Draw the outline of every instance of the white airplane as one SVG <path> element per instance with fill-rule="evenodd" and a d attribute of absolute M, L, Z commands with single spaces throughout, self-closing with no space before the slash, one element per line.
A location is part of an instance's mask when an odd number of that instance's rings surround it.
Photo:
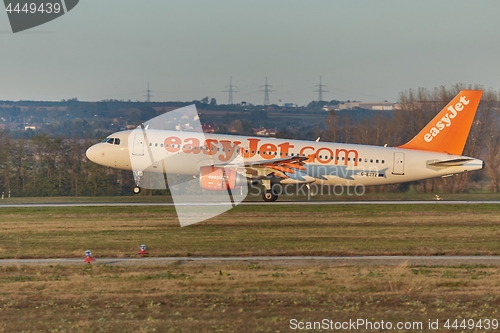
<path fill-rule="evenodd" d="M 264 185 L 263 201 L 275 201 L 278 197 L 277 185 L 296 184 L 342 186 L 365 186 L 401 183 L 451 175 L 484 168 L 484 162 L 476 158 L 461 156 L 483 91 L 463 90 L 419 133 L 408 143 L 395 147 L 391 147 L 267 138 L 155 129 L 147 127 L 114 133 L 88 149 L 86 155 L 93 162 L 113 168 L 133 171 L 136 179 L 135 193 L 139 193 L 142 175 L 144 171 L 162 173 L 190 175 L 199 178 L 201 188 L 207 190 L 226 191 L 250 184 Z"/>

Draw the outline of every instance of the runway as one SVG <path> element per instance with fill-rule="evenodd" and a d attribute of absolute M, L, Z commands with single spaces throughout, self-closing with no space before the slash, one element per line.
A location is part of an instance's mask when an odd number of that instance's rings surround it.
<path fill-rule="evenodd" d="M 478 265 L 489 265 L 500 266 L 500 256 L 359 256 L 345 257 L 305 256 L 251 256 L 249 257 L 150 257 L 128 258 L 97 258 L 93 265 L 141 265 L 150 264 L 159 265 L 200 263 L 204 264 L 243 263 L 249 263 L 291 265 L 295 264 L 300 265 L 316 265 L 318 264 L 332 266 L 395 266 L 399 265 L 420 266 L 430 266 L 434 265 L 441 266 Z M 0 266 L 15 265 L 30 265 L 34 264 L 49 265 L 68 265 L 83 264 L 83 258 L 50 258 L 46 259 L 0 259 Z"/>
<path fill-rule="evenodd" d="M 291 201 L 263 202 L 244 202 L 237 204 L 242 206 L 265 205 L 273 206 L 276 205 L 422 205 L 426 204 L 439 205 L 493 204 L 500 204 L 500 201 L 477 200 L 473 201 L 444 201 L 429 200 L 427 201 Z M 228 205 L 229 203 L 218 202 L 214 203 L 201 202 L 185 203 L 181 203 L 175 204 L 171 202 L 162 203 L 114 202 L 73 202 L 69 203 L 0 203 L 0 208 L 22 208 L 59 207 L 115 207 L 138 206 L 138 207 L 159 206 L 171 207 L 176 205 L 181 206 L 219 206 Z"/>

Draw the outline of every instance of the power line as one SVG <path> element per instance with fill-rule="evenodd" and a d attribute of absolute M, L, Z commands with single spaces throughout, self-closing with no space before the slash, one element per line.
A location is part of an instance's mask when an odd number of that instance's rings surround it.
<path fill-rule="evenodd" d="M 233 92 L 238 92 L 235 90 L 233 90 L 233 87 L 238 87 L 233 85 L 232 84 L 232 77 L 230 77 L 230 85 L 225 87 L 229 87 L 229 90 L 223 91 L 224 92 L 229 92 L 229 97 L 228 104 L 233 104 Z"/>
<path fill-rule="evenodd" d="M 267 81 L 267 77 L 265 77 L 265 85 L 260 86 L 260 87 L 264 87 L 264 90 L 258 90 L 260 91 L 264 91 L 265 93 L 264 100 L 264 104 L 262 105 L 269 105 L 270 103 L 269 96 L 269 92 L 272 92 L 276 90 L 272 90 L 268 88 L 273 86 L 272 85 L 268 85 Z"/>
<path fill-rule="evenodd" d="M 323 101 L 323 92 L 329 92 L 325 90 L 322 88 L 327 86 L 325 85 L 323 85 L 322 82 L 322 78 L 323 77 L 319 76 L 320 80 L 319 85 L 314 85 L 319 88 L 317 89 L 319 90 L 314 90 L 314 92 L 318 92 L 318 101 Z"/>

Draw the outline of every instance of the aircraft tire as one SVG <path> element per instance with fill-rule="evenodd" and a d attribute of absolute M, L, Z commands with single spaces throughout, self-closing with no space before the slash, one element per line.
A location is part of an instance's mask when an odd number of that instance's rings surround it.
<path fill-rule="evenodd" d="M 278 195 L 273 191 L 271 190 L 267 190 L 263 193 L 262 197 L 265 202 L 273 202 L 277 200 L 278 199 Z"/>
<path fill-rule="evenodd" d="M 139 194 L 141 192 L 141 188 L 139 186 L 135 186 L 133 189 L 133 193 L 135 194 Z"/>

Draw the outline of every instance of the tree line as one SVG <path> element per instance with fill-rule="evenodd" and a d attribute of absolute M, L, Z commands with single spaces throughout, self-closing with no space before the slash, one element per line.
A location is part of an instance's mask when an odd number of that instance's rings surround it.
<path fill-rule="evenodd" d="M 112 169 L 98 165 L 88 160 L 85 155 L 86 149 L 96 142 L 92 140 L 88 140 L 53 137 L 47 134 L 36 135 L 28 139 L 14 139 L 5 131 L 0 131 L 0 138 L 1 142 L 0 149 L 0 190 L 6 196 L 10 195 L 15 197 L 24 196 L 83 196 L 124 195 L 129 193 L 134 184 L 131 172 Z"/>

